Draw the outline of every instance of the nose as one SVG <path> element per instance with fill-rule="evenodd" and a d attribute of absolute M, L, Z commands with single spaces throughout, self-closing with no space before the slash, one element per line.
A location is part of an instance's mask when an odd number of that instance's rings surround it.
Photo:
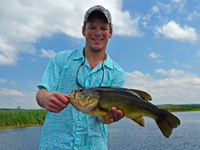
<path fill-rule="evenodd" d="M 101 34 L 101 30 L 102 29 L 98 28 L 96 29 L 94 34 L 97 36 L 100 36 Z"/>

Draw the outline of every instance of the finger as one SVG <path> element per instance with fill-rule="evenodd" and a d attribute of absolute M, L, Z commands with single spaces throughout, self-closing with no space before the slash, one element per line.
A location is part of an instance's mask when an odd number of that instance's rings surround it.
<path fill-rule="evenodd" d="M 68 94 L 64 94 L 65 97 L 68 98 L 71 96 Z"/>
<path fill-rule="evenodd" d="M 68 101 L 67 96 L 70 96 L 68 94 L 58 93 L 60 92 L 55 92 L 55 95 L 54 95 L 61 103 L 69 105 L 67 104 L 69 104 L 69 99 Z"/>
<path fill-rule="evenodd" d="M 65 104 L 63 103 L 59 100 L 52 102 L 54 105 L 52 105 L 52 107 L 60 110 L 62 109 L 62 110 L 68 106 L 68 104 Z"/>
<path fill-rule="evenodd" d="M 112 107 L 112 112 L 114 121 L 118 121 L 119 119 L 118 112 L 117 114 L 117 109 L 114 107 Z"/>
<path fill-rule="evenodd" d="M 61 101 L 57 98 L 54 96 L 55 97 L 51 97 L 50 102 L 49 100 L 48 106 L 58 110 L 62 110 L 66 107 L 67 107 L 68 104 L 61 103 L 63 102 Z"/>
<path fill-rule="evenodd" d="M 45 108 L 50 112 L 59 113 L 61 111 L 53 108 L 52 108 Z"/>
<path fill-rule="evenodd" d="M 114 122 L 112 110 L 112 108 L 110 108 L 108 109 L 108 113 L 109 121 L 107 122 L 111 123 Z"/>
<path fill-rule="evenodd" d="M 50 101 L 46 107 L 47 110 L 51 112 L 58 112 L 62 110 L 63 109 L 53 103 L 51 102 Z"/>
<path fill-rule="evenodd" d="M 121 110 L 117 110 L 117 115 L 118 113 L 119 120 L 124 117 L 124 115 L 122 111 Z"/>

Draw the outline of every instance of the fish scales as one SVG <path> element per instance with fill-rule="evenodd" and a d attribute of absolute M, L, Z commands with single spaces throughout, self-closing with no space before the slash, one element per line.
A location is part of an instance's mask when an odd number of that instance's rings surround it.
<path fill-rule="evenodd" d="M 98 92 L 100 96 L 100 100 L 99 105 L 98 104 L 99 109 L 106 111 L 111 107 L 116 107 L 117 109 L 122 110 L 123 114 L 126 116 L 130 116 L 130 114 L 133 118 L 133 116 L 137 117 L 142 115 L 154 117 L 155 120 L 157 115 L 153 115 L 156 114 L 157 114 L 159 110 L 158 110 L 159 108 L 145 100 L 137 98 L 139 97 L 130 91 L 127 92 L 126 90 L 119 90 L 117 87 L 117 90 L 109 89 L 103 90 L 105 89 L 97 89 Z M 152 113 L 149 113 L 150 112 Z"/>

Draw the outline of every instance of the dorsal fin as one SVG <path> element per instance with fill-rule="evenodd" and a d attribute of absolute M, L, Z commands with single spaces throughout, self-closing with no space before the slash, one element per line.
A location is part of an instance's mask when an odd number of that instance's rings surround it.
<path fill-rule="evenodd" d="M 150 95 L 151 94 L 149 94 L 146 92 L 139 90 L 133 89 L 123 88 L 117 87 L 107 86 L 103 86 L 101 87 L 97 87 L 95 88 L 106 89 L 121 90 L 125 90 L 130 92 L 136 95 L 140 98 L 144 100 L 151 101 L 152 99 Z"/>
<path fill-rule="evenodd" d="M 142 96 L 143 99 L 149 101 L 153 100 L 152 99 L 150 95 L 146 92 L 140 90 L 130 89 L 128 90 L 130 90 L 137 93 Z"/>

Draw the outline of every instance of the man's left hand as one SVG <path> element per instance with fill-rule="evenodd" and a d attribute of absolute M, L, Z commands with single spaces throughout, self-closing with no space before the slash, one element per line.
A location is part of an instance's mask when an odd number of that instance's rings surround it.
<path fill-rule="evenodd" d="M 114 107 L 110 108 L 108 110 L 109 121 L 108 119 L 108 124 L 111 123 L 118 121 L 124 117 L 124 116 L 121 110 L 118 110 Z"/>

